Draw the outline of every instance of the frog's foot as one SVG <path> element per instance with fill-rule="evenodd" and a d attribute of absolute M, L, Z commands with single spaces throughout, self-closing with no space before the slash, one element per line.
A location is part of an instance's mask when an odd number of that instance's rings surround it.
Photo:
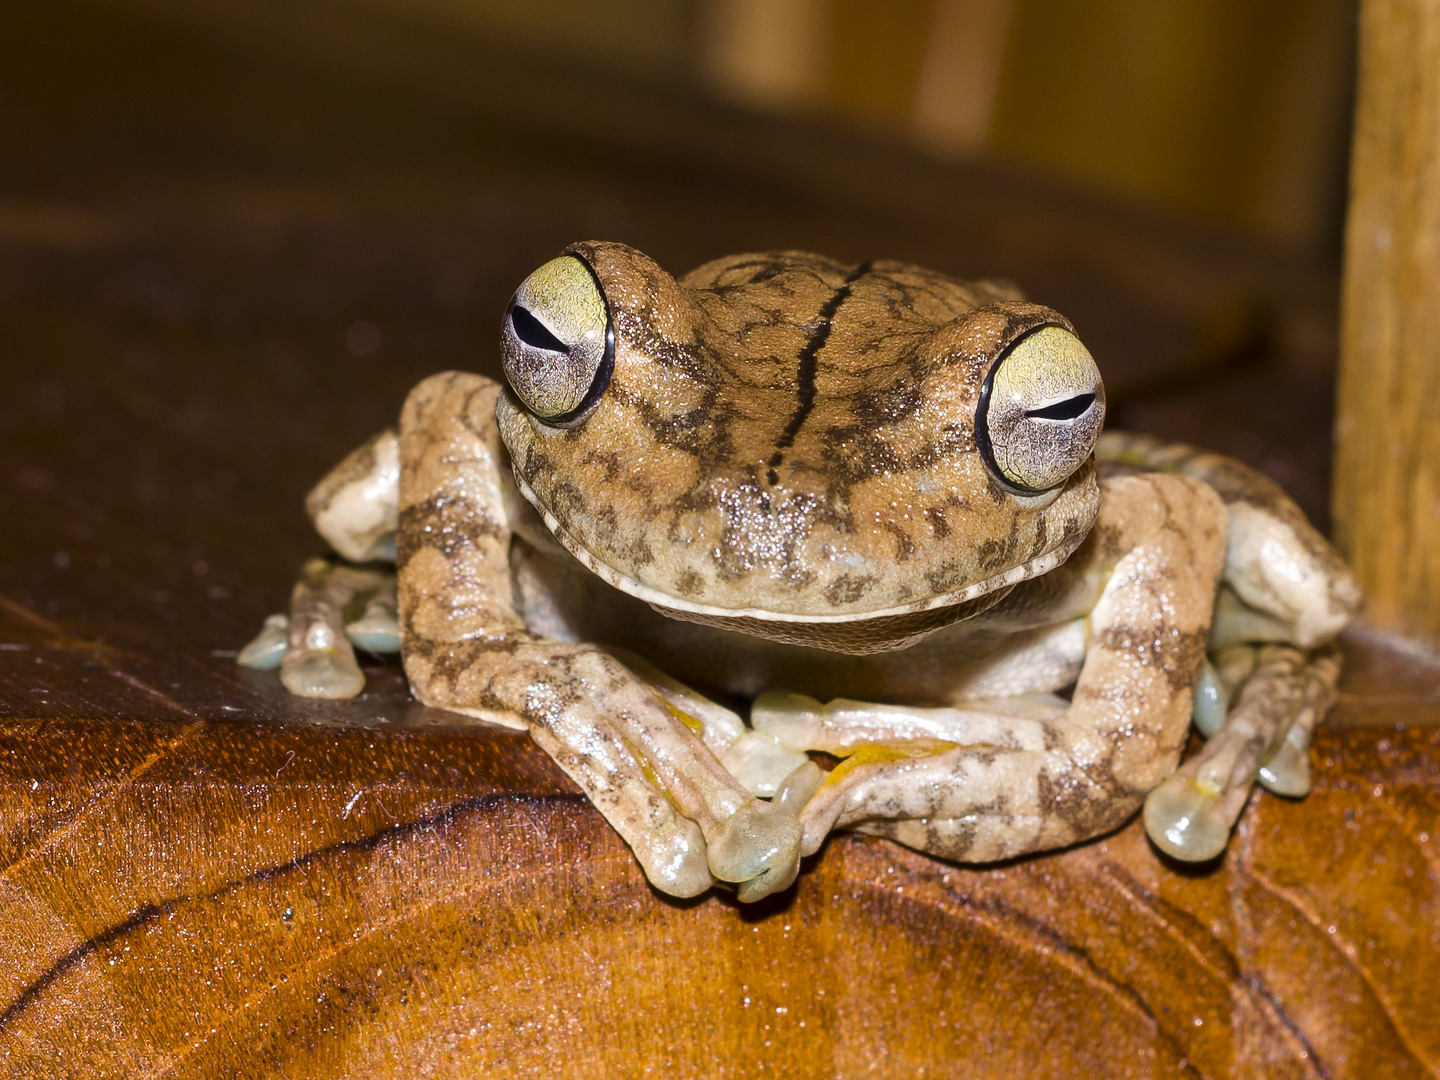
<path fill-rule="evenodd" d="M 802 854 L 814 853 L 832 828 L 845 827 L 888 837 L 944 857 L 985 861 L 1064 842 L 1063 830 L 1046 821 L 1035 776 L 1061 762 L 1049 760 L 1046 747 L 1057 743 L 1051 726 L 1066 712 L 1067 702 L 1046 693 L 947 707 L 924 708 L 838 700 L 825 704 L 798 694 L 771 692 L 758 697 L 751 712 L 755 728 L 787 748 L 820 750 L 845 759 L 828 774 L 808 760 L 785 779 L 775 803 L 799 811 L 803 827 Z M 1026 811 L 1027 791 L 1036 805 Z"/>
<path fill-rule="evenodd" d="M 241 665 L 261 669 L 279 668 L 282 684 L 295 695 L 320 698 L 350 698 L 362 692 L 365 681 L 354 654 L 351 641 L 374 653 L 398 649 L 398 625 L 395 620 L 395 580 L 392 572 L 313 559 L 306 565 L 292 593 L 290 614 L 268 617 L 262 631 L 236 658 Z M 346 621 L 358 612 L 359 618 Z"/>
<path fill-rule="evenodd" d="M 887 705 L 840 699 L 824 704 L 802 695 L 769 691 L 757 698 L 751 712 L 756 731 L 774 739 L 782 748 L 817 750 L 846 759 L 829 775 L 810 761 L 786 778 L 775 802 L 800 813 L 805 826 L 802 853 L 811 855 L 841 818 L 854 819 L 840 795 L 842 781 L 853 771 L 885 773 L 881 785 L 907 783 L 902 778 L 921 759 L 954 750 L 977 751 L 983 754 L 1044 749 L 1046 723 L 1063 715 L 1067 702 L 1051 694 L 1038 694 L 971 703 L 964 707 L 920 707 Z M 918 844 L 900 837 L 891 824 L 870 826 L 860 823 L 856 829 L 892 837 L 941 855 L 953 844 L 936 845 L 934 832 Z M 866 768 L 882 762 L 896 763 L 883 770 Z"/>
<path fill-rule="evenodd" d="M 616 657 L 663 700 L 678 719 L 699 736 L 731 774 L 750 794 L 767 799 L 776 796 L 788 776 L 810 759 L 804 753 L 786 747 L 770 734 L 749 729 L 736 713 L 712 701 L 664 672 L 638 654 L 626 649 L 610 647 L 607 651 Z"/>
<path fill-rule="evenodd" d="M 642 851 L 654 840 L 655 829 L 626 806 L 605 802 L 587 787 L 587 791 L 613 825 L 631 842 L 656 887 L 680 895 L 693 895 L 717 881 L 735 884 L 740 899 L 748 903 L 790 886 L 799 870 L 800 825 L 794 812 L 759 801 L 730 772 L 711 744 L 724 755 L 753 734 L 745 732 L 737 717 L 628 654 L 632 670 L 621 669 L 609 655 L 585 648 L 549 646 L 551 650 L 565 649 L 568 654 L 550 665 L 552 681 L 557 666 L 573 667 L 591 689 L 588 697 L 572 706 L 578 723 L 557 727 L 547 723 L 545 733 L 532 726 L 533 735 L 570 772 L 570 765 L 545 742 L 558 733 L 567 740 L 569 754 L 585 753 L 587 740 L 598 734 L 626 748 L 632 762 L 631 797 L 643 802 L 658 795 L 700 833 L 691 844 L 696 856 L 674 877 L 656 876 Z M 637 667 L 645 675 L 644 682 L 632 673 Z M 581 772 L 570 773 L 585 786 Z"/>
<path fill-rule="evenodd" d="M 507 640 L 411 641 L 406 660 L 412 686 L 425 703 L 463 711 L 503 708 L 526 726 L 532 737 L 582 789 L 634 851 L 648 878 L 658 889 L 676 896 L 694 896 L 719 881 L 734 884 L 742 901 L 752 901 L 789 886 L 798 872 L 800 827 L 795 813 L 758 800 L 736 780 L 706 744 L 710 736 L 724 749 L 741 724 L 735 715 L 670 681 L 632 656 L 626 658 L 647 674 L 645 681 L 598 647 L 537 640 L 521 633 Z"/>
<path fill-rule="evenodd" d="M 1167 854 L 1189 861 L 1206 861 L 1222 851 L 1257 779 L 1275 793 L 1297 797 L 1308 793 L 1310 783 L 1309 744 L 1314 727 L 1333 701 L 1340 663 L 1333 647 L 1310 658 L 1293 647 L 1274 645 L 1252 650 L 1253 668 L 1244 681 L 1237 704 L 1202 750 L 1151 792 L 1145 801 L 1144 820 L 1148 835 Z M 1220 667 L 1222 683 L 1226 667 L 1245 663 L 1234 649 Z"/>
<path fill-rule="evenodd" d="M 755 787 L 774 792 L 803 756 L 784 751 L 745 729 L 736 716 L 629 654 L 630 671 L 620 668 L 623 678 L 588 675 L 585 682 L 603 692 L 578 706 L 598 728 L 613 716 L 614 735 L 635 753 L 645 780 L 699 829 L 708 872 L 703 886 L 696 866 L 693 883 L 699 891 L 715 880 L 735 884 L 740 900 L 748 903 L 790 886 L 799 871 L 800 824 L 794 812 L 755 799 Z M 569 662 L 585 668 L 614 664 L 612 657 L 594 650 L 581 650 Z M 736 761 L 743 766 L 738 771 L 750 781 L 747 786 L 731 772 Z M 772 754 L 748 749 L 750 742 L 761 742 Z M 610 820 L 625 834 L 616 816 Z"/>
<path fill-rule="evenodd" d="M 750 797 L 691 732 L 649 704 L 632 703 L 618 712 L 605 706 L 591 714 L 583 701 L 576 709 L 587 714 L 560 725 L 531 726 L 532 736 L 584 790 L 594 804 L 630 845 L 650 881 L 662 891 L 684 897 L 697 895 L 719 881 L 734 884 L 741 901 L 750 902 L 790 886 L 798 873 L 800 826 L 795 814 Z"/>
<path fill-rule="evenodd" d="M 613 727 L 591 732 L 587 745 L 577 749 L 564 735 L 547 725 L 530 727 L 531 738 L 582 788 L 589 799 L 629 846 L 649 881 L 660 891 L 679 897 L 696 896 L 715 884 L 707 860 L 707 843 L 700 826 L 680 812 L 647 772 L 646 763 Z"/>

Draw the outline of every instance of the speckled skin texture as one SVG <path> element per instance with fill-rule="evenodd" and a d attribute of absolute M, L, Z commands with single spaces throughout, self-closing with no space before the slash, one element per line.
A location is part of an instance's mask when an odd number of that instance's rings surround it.
<path fill-rule="evenodd" d="M 949 608 L 1057 564 L 1083 538 L 1096 512 L 1098 493 L 1093 472 L 1083 468 L 1046 500 L 1016 500 L 981 462 L 972 421 L 986 372 L 1008 343 L 1040 324 L 1068 325 L 1056 311 L 1018 300 L 1014 291 L 985 283 L 965 285 L 905 264 L 880 261 L 855 268 L 810 255 L 745 255 L 708 264 L 677 282 L 643 256 L 619 245 L 576 246 L 604 283 L 615 328 L 616 354 L 609 391 L 580 428 L 554 429 L 506 396 L 497 415 L 518 476 L 551 516 L 556 534 L 587 567 L 620 588 L 717 622 L 749 615 L 749 632 L 779 634 L 817 636 L 827 624 L 850 646 L 860 632 L 875 640 L 878 616 Z"/>
<path fill-rule="evenodd" d="M 806 848 L 817 848 L 830 828 L 868 822 L 866 829 L 959 861 L 988 861 L 1067 844 L 1113 829 L 1137 809 L 1147 793 L 1175 767 L 1188 731 L 1194 681 L 1204 657 L 1214 593 L 1223 561 L 1225 510 L 1215 493 L 1189 478 L 1151 475 L 1107 482 L 1094 542 L 1057 572 L 1080 586 L 1095 566 L 1111 567 L 1109 580 L 1091 612 L 1090 643 L 1068 711 L 1051 721 L 1014 721 L 1005 737 L 955 738 L 962 744 L 900 761 L 861 764 L 822 788 L 805 809 Z"/>
<path fill-rule="evenodd" d="M 1185 859 L 1218 852 L 1255 779 L 1291 795 L 1308 785 L 1307 741 L 1335 683 L 1334 657 L 1309 653 L 1338 634 L 1359 600 L 1345 566 L 1280 491 L 1235 462 L 1135 438 L 1109 436 L 1051 491 L 1030 495 L 997 479 L 976 442 L 985 378 L 1010 344 L 1037 326 L 1073 327 L 1004 285 L 960 283 L 902 263 L 851 266 L 801 254 L 742 255 L 703 266 L 678 282 L 631 248 L 576 244 L 607 300 L 615 338 L 613 373 L 593 412 L 558 427 L 531 416 L 508 390 L 480 376 L 451 372 L 423 381 L 407 399 L 398 432 L 399 488 L 382 483 L 382 452 L 354 455 L 317 489 L 311 516 L 343 535 L 338 506 L 362 489 L 396 505 L 399 639 L 413 692 L 424 702 L 530 731 L 625 838 L 658 888 L 684 896 L 730 881 L 747 901 L 784 887 L 832 828 L 859 828 L 950 859 L 984 862 L 1074 843 L 1115 828 L 1147 802 L 1147 826 L 1158 844 Z M 1176 772 L 1201 674 L 1240 703 L 1197 761 Z M 754 728 L 669 676 L 703 689 L 754 699 Z M 845 759 L 827 775 L 806 754 L 818 749 Z"/>

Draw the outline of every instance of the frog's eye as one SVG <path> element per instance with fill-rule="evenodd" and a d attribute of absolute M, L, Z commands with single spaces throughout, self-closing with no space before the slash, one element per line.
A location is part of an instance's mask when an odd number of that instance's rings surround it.
<path fill-rule="evenodd" d="M 1104 392 L 1098 369 L 1088 351 L 1075 335 L 1058 326 L 1044 326 L 1018 339 L 992 368 L 982 390 L 976 425 L 977 442 L 988 468 L 1010 487 L 1024 493 L 1038 493 L 1062 483 L 1088 458 L 1100 433 L 1104 415 Z"/>
<path fill-rule="evenodd" d="M 532 273 L 518 288 L 507 310 L 501 332 L 501 355 L 505 374 L 512 389 L 530 411 L 547 423 L 564 425 L 584 418 L 598 401 L 609 383 L 615 344 L 604 298 L 589 266 L 578 257 L 569 255 L 553 259 Z"/>

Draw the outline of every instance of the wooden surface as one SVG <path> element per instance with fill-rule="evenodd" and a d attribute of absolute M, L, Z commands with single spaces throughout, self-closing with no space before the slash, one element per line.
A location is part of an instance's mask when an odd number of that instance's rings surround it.
<path fill-rule="evenodd" d="M 677 904 L 650 890 L 621 841 L 541 752 L 515 733 L 457 726 L 456 718 L 406 705 L 394 669 L 376 675 L 382 689 L 323 727 L 201 719 L 155 688 L 148 658 L 70 638 L 23 615 L 4 629 L 64 715 L 0 724 L 0 1056 L 10 1077 L 620 1076 L 1137 1076 L 1374 1077 L 1431 1075 L 1440 1063 L 1440 727 L 1321 729 L 1315 790 L 1304 803 L 1257 797 L 1219 867 L 1175 869 L 1158 857 L 1136 822 L 1100 844 L 995 868 L 956 868 L 870 838 L 836 837 L 808 863 L 796 889 L 772 902 L 744 910 L 722 894 Z M 1440 678 L 1356 655 L 1337 725 L 1368 722 L 1367 708 L 1433 719 L 1440 706 Z M 120 703 L 109 681 L 128 691 L 127 709 L 154 719 L 71 719 L 86 696 Z"/>
<path fill-rule="evenodd" d="M 1440 1069 L 1437 930 L 1440 674 L 1354 641 L 1335 723 L 1319 735 L 1316 793 L 1302 803 L 1257 797 L 1223 866 L 1178 872 L 1156 857 L 1133 824 L 1104 844 L 988 870 L 948 867 L 878 840 L 839 838 L 808 864 L 795 891 L 772 906 L 743 910 L 720 894 L 678 905 L 651 893 L 620 841 L 528 741 L 413 704 L 394 665 L 375 667 L 364 698 L 330 705 L 286 698 L 273 677 L 237 670 L 232 653 L 281 602 L 303 559 L 318 548 L 300 509 L 304 491 L 329 464 L 393 416 L 408 385 L 444 366 L 495 372 L 495 317 L 517 280 L 567 242 L 589 233 L 629 239 L 676 270 L 737 248 L 812 247 L 846 258 L 897 255 L 963 274 L 1006 273 L 1072 316 L 1096 352 L 1125 422 L 1248 457 L 1323 510 L 1335 279 L 1326 267 L 988 170 L 952 170 L 842 132 L 761 120 L 673 91 L 553 67 L 350 5 L 57 3 L 13 13 L 0 54 L 0 720 L 0 1074 L 12 1076 L 632 1075 L 717 1076 L 985 1075 L 1416 1076 Z"/>
<path fill-rule="evenodd" d="M 1334 508 L 1337 536 L 1367 594 L 1367 616 L 1378 625 L 1440 645 L 1440 429 L 1434 410 L 1440 395 L 1440 120 L 1440 8 L 1420 0 L 1366 0 L 1361 6 L 1360 69 L 1346 258 Z"/>

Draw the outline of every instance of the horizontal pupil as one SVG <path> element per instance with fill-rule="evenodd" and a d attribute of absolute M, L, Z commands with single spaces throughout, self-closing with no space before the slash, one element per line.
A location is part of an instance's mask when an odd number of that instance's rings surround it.
<path fill-rule="evenodd" d="M 511 308 L 511 322 L 517 336 L 523 342 L 535 348 L 567 354 L 570 350 L 568 346 L 560 340 L 525 308 L 517 304 Z"/>
<path fill-rule="evenodd" d="M 1085 413 L 1096 400 L 1095 393 L 1086 393 L 1039 409 L 1027 410 L 1025 415 L 1030 418 L 1053 420 L 1073 420 Z"/>

